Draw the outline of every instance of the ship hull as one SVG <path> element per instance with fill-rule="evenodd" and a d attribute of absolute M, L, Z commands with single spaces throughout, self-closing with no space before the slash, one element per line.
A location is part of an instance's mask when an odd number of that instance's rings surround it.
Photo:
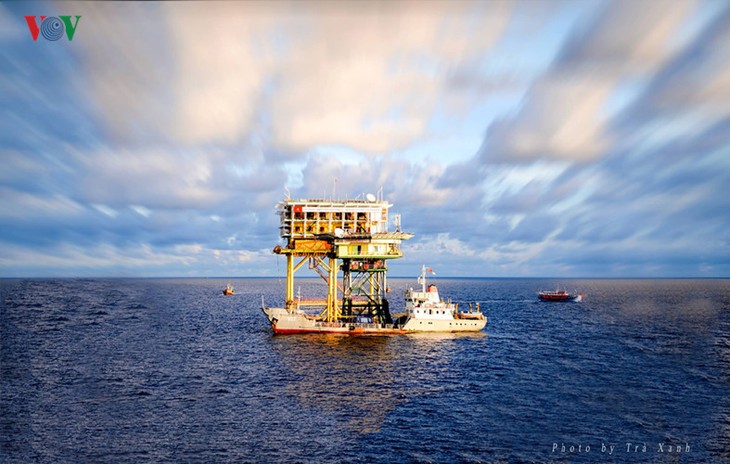
<path fill-rule="evenodd" d="M 472 332 L 481 331 L 486 325 L 487 321 L 486 316 L 482 319 L 419 319 L 411 318 L 403 326 L 404 330 L 411 332 Z"/>
<path fill-rule="evenodd" d="M 263 311 L 270 323 L 275 334 L 307 334 L 314 333 L 362 336 L 373 335 L 394 335 L 427 332 L 479 332 L 486 326 L 487 321 L 486 317 L 479 319 L 409 319 L 403 324 L 385 324 L 350 322 L 327 322 L 315 320 L 302 312 L 291 312 L 283 308 L 275 308 L 263 307 Z"/>
<path fill-rule="evenodd" d="M 582 295 L 572 295 L 574 294 L 566 295 L 549 295 L 539 294 L 538 297 L 541 301 L 558 302 L 582 302 Z"/>

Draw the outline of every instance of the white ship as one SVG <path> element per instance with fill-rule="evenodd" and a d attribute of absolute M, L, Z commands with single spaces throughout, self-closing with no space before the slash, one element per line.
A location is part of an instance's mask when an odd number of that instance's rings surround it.
<path fill-rule="evenodd" d="M 468 312 L 460 312 L 457 304 L 443 301 L 440 297 L 436 285 L 427 285 L 426 280 L 427 267 L 424 265 L 418 281 L 421 285 L 421 291 L 415 291 L 410 287 L 405 293 L 405 313 L 393 315 L 397 325 L 401 325 L 406 332 L 446 332 L 481 331 L 486 325 L 487 319 L 480 310 L 479 303 L 475 303 L 475 307 L 470 305 Z"/>

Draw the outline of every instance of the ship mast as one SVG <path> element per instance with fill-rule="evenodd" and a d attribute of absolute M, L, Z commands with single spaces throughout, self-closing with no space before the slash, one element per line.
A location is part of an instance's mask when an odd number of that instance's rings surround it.
<path fill-rule="evenodd" d="M 418 283 L 422 284 L 422 292 L 426 294 L 426 274 L 427 270 L 425 265 L 422 265 L 422 270 L 421 274 L 418 278 Z"/>
<path fill-rule="evenodd" d="M 277 212 L 280 217 L 280 236 L 286 242 L 284 247 L 278 246 L 274 248 L 274 253 L 286 255 L 286 309 L 291 312 L 298 310 L 298 306 L 308 306 L 320 309 L 318 319 L 326 322 L 353 321 L 360 316 L 366 316 L 378 323 L 392 323 L 387 300 L 387 260 L 403 257 L 400 247 L 401 241 L 411 238 L 412 234 L 400 231 L 400 220 L 396 232 L 388 232 L 388 210 L 392 205 L 369 194 L 364 200 L 285 199 L 277 204 Z M 294 302 L 294 276 L 306 264 L 327 283 L 327 294 L 325 298 L 304 299 Z M 337 277 L 342 270 L 342 281 Z"/>

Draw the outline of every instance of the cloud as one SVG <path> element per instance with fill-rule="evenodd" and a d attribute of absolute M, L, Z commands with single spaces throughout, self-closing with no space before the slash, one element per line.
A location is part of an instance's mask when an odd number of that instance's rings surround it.
<path fill-rule="evenodd" d="M 477 2 L 432 2 L 416 7 L 406 2 L 369 2 L 356 5 L 325 2 L 298 2 L 287 4 L 209 2 L 202 3 L 117 5 L 113 4 L 79 4 L 85 15 L 86 60 L 91 90 L 107 130 L 120 142 L 176 140 L 191 144 L 208 142 L 233 144 L 245 139 L 254 129 L 271 138 L 271 145 L 279 149 L 299 151 L 319 145 L 344 145 L 364 152 L 381 153 L 403 147 L 424 134 L 435 107 L 450 96 L 449 72 L 481 56 L 497 41 L 509 18 L 509 3 L 492 2 L 487 10 Z"/>
<path fill-rule="evenodd" d="M 82 212 L 85 208 L 82 205 L 69 198 L 59 194 L 49 195 L 46 196 L 37 194 L 18 191 L 6 188 L 0 188 L 0 195 L 3 199 L 0 209 L 0 218 L 6 221 L 21 221 L 32 217 L 46 219 L 60 217 L 74 216 Z"/>
<path fill-rule="evenodd" d="M 272 61 L 276 54 L 277 29 L 287 30 L 285 22 L 281 22 L 275 13 L 283 11 L 277 6 L 269 8 L 262 4 L 250 3 L 234 4 L 226 2 L 192 3 L 164 5 L 163 14 L 174 53 L 175 72 L 172 89 L 176 109 L 173 127 L 176 139 L 191 143 L 214 141 L 224 143 L 234 143 L 246 136 L 251 129 L 266 93 L 265 86 L 270 85 Z"/>
<path fill-rule="evenodd" d="M 271 260 L 271 250 L 239 251 L 210 249 L 199 244 L 178 245 L 167 247 L 152 246 L 145 243 L 138 243 L 125 246 L 117 246 L 106 243 L 100 243 L 82 246 L 69 242 L 60 242 L 53 248 L 33 248 L 11 243 L 0 243 L 5 252 L 0 257 L 0 266 L 4 271 L 4 276 L 19 276 L 38 275 L 50 277 L 57 276 L 95 277 L 104 276 L 137 276 L 141 273 L 150 276 L 175 276 L 228 275 L 249 274 L 260 268 L 266 268 L 261 264 Z"/>
<path fill-rule="evenodd" d="M 518 118 L 511 120 L 503 120 L 493 124 L 487 134 L 488 141 L 482 155 L 491 161 L 493 152 L 505 160 L 529 160 L 545 157 L 574 160 L 590 160 L 603 153 L 609 144 L 600 111 L 615 84 L 592 74 L 581 75 L 574 73 L 563 75 L 557 72 L 541 80 L 532 87 L 526 99 L 530 103 L 523 108 Z"/>
<path fill-rule="evenodd" d="M 721 191 L 728 180 L 725 175 L 708 171 L 726 165 L 725 122 L 709 126 L 687 117 L 671 126 L 662 124 L 664 118 L 693 109 L 694 100 L 659 109 L 660 89 L 668 84 L 689 86 L 678 94 L 702 100 L 704 82 L 721 82 L 726 60 L 724 54 L 725 14 L 703 26 L 711 15 L 698 14 L 693 2 L 650 6 L 621 2 L 607 4 L 605 11 L 592 11 L 593 18 L 574 30 L 547 69 L 529 88 L 518 111 L 490 123 L 481 148 L 473 159 L 446 167 L 439 185 L 453 187 L 457 192 L 460 179 L 480 184 L 483 195 L 473 205 L 483 227 L 453 228 L 448 237 L 475 251 L 472 256 L 486 258 L 484 243 L 501 251 L 489 259 L 509 258 L 518 274 L 522 262 L 528 275 L 578 272 L 581 268 L 599 274 L 622 275 L 645 267 L 665 276 L 688 264 L 693 249 L 699 261 L 713 262 L 709 267 L 718 270 L 718 260 L 702 258 L 703 243 L 715 243 L 718 254 L 728 256 L 727 238 L 718 215 L 729 204 L 710 190 Z M 593 267 L 582 261 L 571 264 L 571 256 L 583 248 L 593 257 Z M 454 213 L 470 217 L 466 209 Z M 702 273 L 698 264 L 690 273 Z M 594 263 L 605 258 L 606 267 Z"/>
<path fill-rule="evenodd" d="M 645 91 L 627 110 L 617 122 L 617 126 L 624 132 L 640 137 L 650 137 L 659 131 L 661 140 L 669 136 L 693 136 L 692 132 L 708 127 L 730 116 L 730 22 L 730 8 L 726 7 L 700 32 L 700 36 L 675 57 L 652 78 Z M 635 131 L 637 122 L 644 123 L 640 126 L 649 130 Z"/>
<path fill-rule="evenodd" d="M 494 121 L 487 131 L 480 155 L 483 162 L 506 161 L 527 161 L 540 158 L 553 158 L 586 162 L 601 156 L 616 143 L 609 129 L 612 99 L 621 97 L 624 86 L 636 79 L 651 75 L 671 57 L 676 48 L 674 41 L 692 4 L 688 2 L 664 3 L 640 3 L 624 1 L 610 3 L 569 38 L 549 69 L 530 88 L 517 115 Z"/>
<path fill-rule="evenodd" d="M 164 142 L 174 136 L 174 121 L 169 110 L 174 107 L 175 98 L 173 93 L 176 69 L 174 58 L 169 52 L 170 45 L 160 4 L 142 3 L 125 5 L 112 3 L 94 3 L 81 2 L 65 6 L 81 16 L 74 40 L 75 50 L 80 56 L 79 70 L 83 71 L 81 80 L 86 86 L 80 93 L 88 100 L 90 117 L 99 122 L 100 134 L 117 144 L 127 145 Z"/>
<path fill-rule="evenodd" d="M 135 151 L 108 148 L 95 151 L 76 154 L 80 171 L 77 175 L 81 180 L 80 193 L 86 200 L 113 206 L 142 205 L 148 208 L 205 208 L 221 200 L 222 194 L 212 187 L 212 182 L 214 157 L 195 152 L 175 153 L 168 149 L 144 149 Z"/>
<path fill-rule="evenodd" d="M 683 36 L 680 32 L 698 4 L 696 0 L 682 0 L 674 2 L 670 5 L 660 0 L 652 0 L 641 2 L 622 0 L 614 2 L 610 2 L 593 12 L 593 18 L 580 25 L 566 43 L 557 58 L 556 65 L 563 69 L 582 68 L 595 65 L 601 73 L 620 76 L 643 75 L 652 75 L 683 46 Z"/>
<path fill-rule="evenodd" d="M 505 3 L 492 3 L 489 11 L 479 16 L 471 15 L 479 4 L 430 2 L 414 8 L 412 4 L 403 2 L 373 2 L 353 8 L 329 4 L 315 18 L 299 23 L 304 30 L 293 38 L 291 48 L 292 59 L 281 62 L 276 80 L 276 96 L 272 103 L 273 134 L 276 143 L 288 148 L 301 149 L 319 144 L 345 145 L 367 153 L 382 153 L 405 146 L 424 134 L 433 111 L 442 98 L 447 98 L 448 71 L 487 51 L 501 35 L 509 16 L 509 9 Z"/>
<path fill-rule="evenodd" d="M 144 244 L 157 247 L 166 247 L 178 244 L 200 243 L 209 248 L 233 248 L 226 240 L 235 230 L 240 238 L 234 246 L 250 250 L 260 248 L 263 236 L 267 245 L 276 242 L 277 222 L 272 210 L 286 175 L 281 166 L 271 165 L 261 156 L 253 156 L 236 150 L 208 147 L 204 150 L 156 146 L 135 149 L 105 146 L 93 150 L 62 145 L 50 158 L 44 153 L 2 152 L 5 170 L 0 177 L 0 193 L 3 199 L 0 212 L 4 225 L 0 234 L 0 241 L 44 249 L 60 242 L 93 247 L 103 243 L 122 248 Z M 234 166 L 245 166 L 246 170 L 237 170 Z M 267 214 L 258 214 L 262 207 Z"/>

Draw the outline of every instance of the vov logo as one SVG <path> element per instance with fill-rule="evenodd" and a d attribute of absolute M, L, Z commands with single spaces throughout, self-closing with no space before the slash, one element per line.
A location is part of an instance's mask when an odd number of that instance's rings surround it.
<path fill-rule="evenodd" d="M 49 41 L 58 41 L 65 33 L 69 41 L 72 41 L 80 18 L 82 16 L 75 16 L 75 23 L 72 23 L 71 16 L 61 16 L 57 17 L 53 16 L 24 16 L 28 25 L 33 41 L 37 41 L 39 34 Z M 40 18 L 40 25 L 37 19 Z"/>

